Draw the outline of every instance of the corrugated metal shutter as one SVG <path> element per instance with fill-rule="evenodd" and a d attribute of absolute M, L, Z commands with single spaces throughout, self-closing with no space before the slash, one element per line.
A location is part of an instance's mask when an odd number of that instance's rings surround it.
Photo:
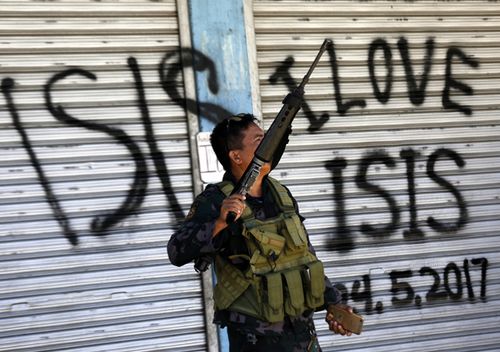
<path fill-rule="evenodd" d="M 183 107 L 175 103 L 183 93 L 176 1 L 66 1 L 0 1 L 0 68 L 3 95 L 0 99 L 0 143 L 1 153 L 0 180 L 0 256 L 1 260 L 0 315 L 0 351 L 185 351 L 206 350 L 201 284 L 192 267 L 177 268 L 168 263 L 166 244 L 177 221 L 192 202 L 193 194 L 186 114 Z M 50 96 L 57 119 L 50 111 Z M 64 116 L 59 107 L 71 116 Z"/>
<path fill-rule="evenodd" d="M 366 317 L 364 334 L 350 338 L 334 337 L 326 328 L 323 314 L 318 314 L 316 323 L 324 350 L 339 351 L 491 351 L 500 349 L 498 318 L 500 311 L 500 243 L 499 226 L 500 98 L 500 5 L 490 1 L 255 1 L 253 6 L 263 115 L 267 128 L 281 106 L 281 100 L 291 87 L 299 83 L 324 39 L 332 38 L 335 48 L 325 54 L 306 88 L 306 103 L 296 119 L 288 149 L 274 175 L 285 183 L 297 197 L 314 245 L 327 266 L 327 273 L 347 294 L 348 301 Z"/>

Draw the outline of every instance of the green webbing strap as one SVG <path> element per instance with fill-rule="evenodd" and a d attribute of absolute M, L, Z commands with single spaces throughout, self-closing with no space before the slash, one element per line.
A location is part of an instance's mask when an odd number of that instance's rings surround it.
<path fill-rule="evenodd" d="M 298 215 L 294 214 L 290 217 L 285 219 L 285 224 L 289 234 L 292 240 L 294 245 L 297 247 L 301 247 L 305 245 L 306 245 L 306 241 L 307 241 L 305 237 L 300 236 L 300 233 L 302 229 L 302 225 L 298 216 Z"/>
<path fill-rule="evenodd" d="M 268 177 L 268 180 L 271 186 L 270 188 L 274 195 L 274 199 L 277 200 L 280 210 L 284 212 L 295 212 L 294 205 L 292 199 L 284 186 L 280 184 L 277 180 L 271 177 Z"/>
<path fill-rule="evenodd" d="M 222 181 L 217 184 L 218 188 L 228 197 L 234 188 L 233 184 L 231 182 L 227 181 Z"/>

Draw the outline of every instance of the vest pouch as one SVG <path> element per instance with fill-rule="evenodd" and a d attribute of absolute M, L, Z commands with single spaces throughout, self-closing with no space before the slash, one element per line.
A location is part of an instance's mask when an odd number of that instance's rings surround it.
<path fill-rule="evenodd" d="M 307 269 L 303 273 L 303 278 L 305 281 L 306 292 L 305 299 L 307 307 L 314 309 L 319 307 L 324 304 L 324 297 L 325 285 L 324 270 L 323 265 L 320 261 L 316 261 L 306 265 Z"/>
<path fill-rule="evenodd" d="M 285 304 L 284 308 L 287 315 L 292 316 L 297 316 L 303 313 L 305 309 L 304 290 L 300 270 L 291 270 L 283 273 L 285 280 L 286 285 L 285 290 Z"/>
<path fill-rule="evenodd" d="M 260 252 L 257 248 L 253 254 L 250 260 L 250 264 L 252 273 L 259 275 L 268 273 L 269 272 L 273 271 L 273 267 L 270 265 L 270 261 L 260 253 Z"/>
<path fill-rule="evenodd" d="M 261 255 L 267 257 L 271 256 L 274 261 L 281 253 L 285 244 L 285 238 L 275 233 L 274 233 L 260 229 L 250 229 L 248 230 L 256 240 L 258 246 L 260 251 Z"/>
<path fill-rule="evenodd" d="M 284 320 L 283 297 L 283 290 L 281 274 L 279 273 L 269 273 L 264 276 L 262 282 L 263 285 L 262 290 L 262 314 L 266 321 L 272 323 L 279 322 Z"/>
<path fill-rule="evenodd" d="M 284 219 L 285 225 L 284 234 L 287 238 L 287 249 L 292 252 L 297 251 L 302 251 L 306 248 L 307 244 L 307 240 L 306 233 L 300 220 L 297 214 L 293 214 L 293 215 Z"/>

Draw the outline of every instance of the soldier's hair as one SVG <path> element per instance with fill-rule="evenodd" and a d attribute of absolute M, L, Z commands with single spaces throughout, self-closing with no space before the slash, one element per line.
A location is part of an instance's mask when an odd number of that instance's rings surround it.
<path fill-rule="evenodd" d="M 241 113 L 225 119 L 218 123 L 213 130 L 210 137 L 210 141 L 217 158 L 226 171 L 230 171 L 230 167 L 229 150 L 242 149 L 243 132 L 248 128 L 251 123 L 257 123 L 258 120 L 251 114 L 245 113 Z"/>

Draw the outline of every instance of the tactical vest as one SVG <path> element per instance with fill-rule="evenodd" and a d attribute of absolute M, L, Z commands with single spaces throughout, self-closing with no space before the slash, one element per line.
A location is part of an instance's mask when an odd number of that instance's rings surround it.
<path fill-rule="evenodd" d="M 215 257 L 215 267 L 217 283 L 214 289 L 214 299 L 216 308 L 221 310 L 226 309 L 246 314 L 271 323 L 283 321 L 285 315 L 296 316 L 308 309 L 312 310 L 323 305 L 325 285 L 323 264 L 309 251 L 306 231 L 294 207 L 293 202 L 286 189 L 277 181 L 268 176 L 271 191 L 280 211 L 278 216 L 263 221 L 256 219 L 250 207 L 246 207 L 241 217 L 243 224 L 243 234 L 249 255 L 236 255 L 249 261 L 249 268 L 245 273 L 220 256 Z M 235 186 L 229 182 L 222 182 L 217 185 L 227 197 Z"/>

